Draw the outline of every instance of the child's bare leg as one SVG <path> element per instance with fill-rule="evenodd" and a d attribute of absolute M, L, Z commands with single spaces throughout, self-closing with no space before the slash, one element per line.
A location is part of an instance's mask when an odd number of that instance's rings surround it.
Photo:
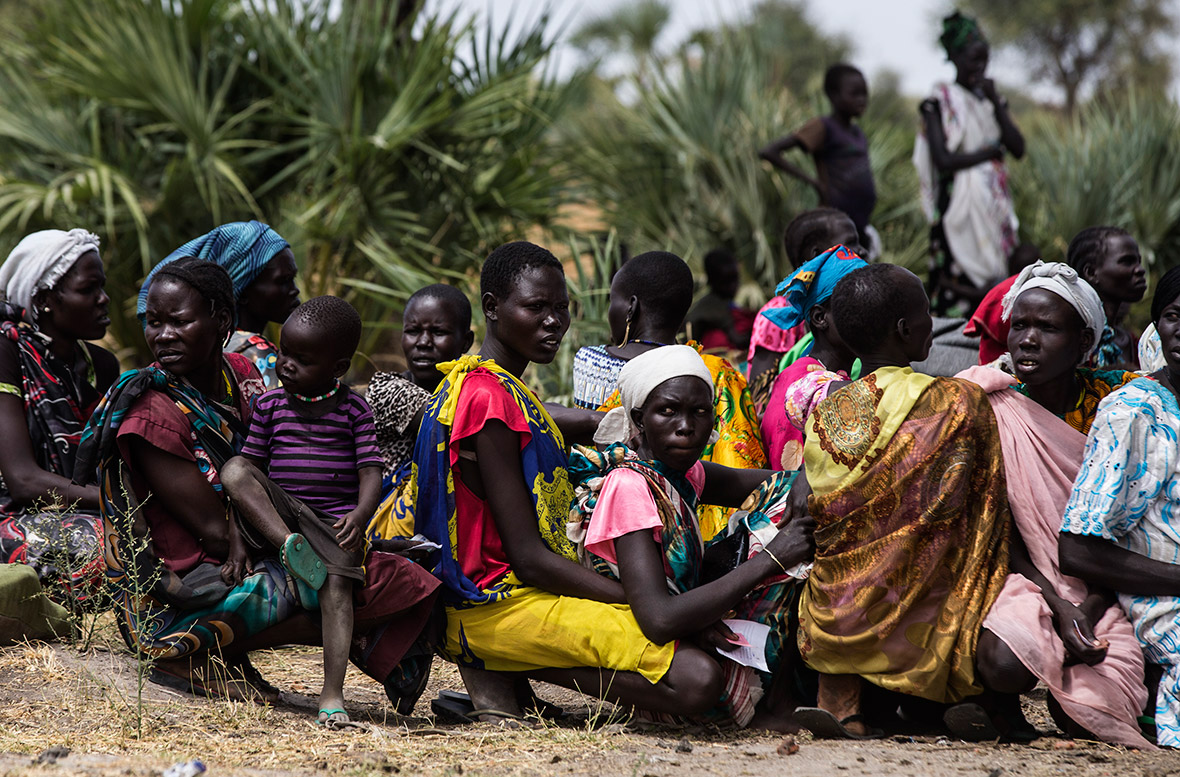
<path fill-rule="evenodd" d="M 260 531 L 267 540 L 276 548 L 281 548 L 289 535 L 292 533 L 276 510 L 260 480 L 264 476 L 257 468 L 243 457 L 238 456 L 228 460 L 218 472 L 223 488 L 243 518 Z"/>
<path fill-rule="evenodd" d="M 318 707 L 322 710 L 344 709 L 343 684 L 347 666 L 353 625 L 352 590 L 353 580 L 339 575 L 329 574 L 319 593 L 320 608 L 323 632 L 324 660 L 324 679 Z"/>

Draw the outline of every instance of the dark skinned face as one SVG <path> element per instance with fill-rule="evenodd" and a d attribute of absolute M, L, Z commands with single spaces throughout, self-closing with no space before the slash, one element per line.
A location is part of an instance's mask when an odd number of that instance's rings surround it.
<path fill-rule="evenodd" d="M 838 89 L 830 98 L 833 109 L 838 114 L 855 117 L 863 115 L 868 103 L 868 89 L 864 76 L 853 73 L 847 73 L 841 78 Z"/>
<path fill-rule="evenodd" d="M 1135 240 L 1128 235 L 1115 235 L 1106 239 L 1103 257 L 1086 271 L 1085 278 L 1095 289 L 1103 300 L 1121 303 L 1135 303 L 1144 297 L 1147 284 L 1145 271 L 1142 264 L 1139 248 Z"/>
<path fill-rule="evenodd" d="M 1092 336 L 1085 328 L 1081 317 L 1071 305 L 1059 296 L 1047 290 L 1034 288 L 1020 294 L 1013 306 L 1010 319 L 1011 323 L 1008 339 L 1008 347 L 1012 357 L 1015 375 L 1021 382 L 1033 386 L 1047 385 L 1062 380 L 1071 380 L 1074 372 L 1092 343 Z"/>
<path fill-rule="evenodd" d="M 985 41 L 977 39 L 953 57 L 951 59 L 956 68 L 958 83 L 969 89 L 979 89 L 985 77 L 990 55 L 990 50 L 988 45 Z"/>
<path fill-rule="evenodd" d="M 347 371 L 350 359 L 340 357 L 330 337 L 314 328 L 300 318 L 290 317 L 282 327 L 276 363 L 276 370 L 285 390 L 308 396 L 320 395 L 330 390 L 337 379 Z"/>
<path fill-rule="evenodd" d="M 1174 374 L 1180 374 L 1180 296 L 1164 307 L 1156 326 L 1161 342 L 1162 352 L 1169 371 Z"/>
<path fill-rule="evenodd" d="M 649 456 L 680 472 L 685 472 L 697 462 L 708 443 L 714 424 L 713 396 L 708 383 L 695 376 L 681 376 L 662 382 L 649 394 L 643 407 L 632 410 L 633 419 L 640 428 L 640 445 L 641 455 Z"/>
<path fill-rule="evenodd" d="M 239 304 L 242 311 L 252 317 L 265 322 L 284 322 L 292 311 L 300 304 L 299 293 L 295 283 L 297 271 L 295 260 L 291 248 L 284 248 L 269 261 L 262 271 L 243 291 Z"/>
<path fill-rule="evenodd" d="M 89 251 L 81 256 L 53 289 L 38 295 L 38 322 L 40 326 L 62 337 L 73 340 L 97 340 L 103 337 L 110 322 L 108 311 L 110 300 L 104 289 L 106 279 L 102 261 L 97 252 Z"/>
<path fill-rule="evenodd" d="M 570 324 L 569 300 L 564 274 L 555 267 L 531 267 L 525 269 L 513 284 L 508 295 L 501 301 L 489 293 L 484 300 L 485 313 L 495 337 L 510 356 L 529 362 L 550 364 L 556 356 L 562 340 Z"/>
<path fill-rule="evenodd" d="M 433 297 L 417 297 L 406 307 L 403 317 L 403 329 L 401 342 L 410 372 L 416 384 L 432 391 L 440 382 L 442 375 L 435 367 L 439 363 L 456 359 L 471 347 L 473 335 L 470 329 L 461 330 L 456 312 L 452 304 Z"/>
<path fill-rule="evenodd" d="M 156 360 L 166 369 L 178 376 L 183 377 L 217 362 L 229 332 L 230 316 L 228 311 L 212 312 L 210 304 L 197 290 L 185 283 L 166 277 L 152 282 L 146 301 L 145 322 L 145 339 Z"/>

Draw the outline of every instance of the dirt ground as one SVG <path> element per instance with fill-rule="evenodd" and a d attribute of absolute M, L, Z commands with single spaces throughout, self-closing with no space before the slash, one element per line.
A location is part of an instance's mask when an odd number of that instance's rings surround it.
<path fill-rule="evenodd" d="M 898 737 L 878 742 L 817 742 L 804 733 L 795 738 L 799 750 L 787 755 L 782 735 L 690 729 L 638 731 L 606 705 L 566 690 L 541 685 L 539 695 L 562 705 L 571 715 L 560 723 L 538 723 L 534 729 L 507 731 L 485 724 L 451 726 L 438 724 L 429 714 L 429 701 L 440 688 L 462 689 L 452 666 L 436 660 L 431 684 L 411 718 L 394 714 L 380 686 L 350 668 L 345 691 L 353 717 L 366 723 L 367 729 L 329 733 L 313 725 L 321 669 L 319 651 L 299 647 L 255 654 L 255 664 L 284 694 L 275 706 L 197 699 L 148 682 L 138 703 L 136 665 L 109 628 L 102 628 L 88 648 L 37 643 L 0 649 L 0 775 L 159 775 L 174 762 L 201 759 L 211 775 L 423 774 L 434 775 L 592 775 L 596 777 L 666 777 L 701 774 L 770 776 L 919 775 L 999 777 L 1003 775 L 1117 775 L 1121 777 L 1180 777 L 1180 752 L 1137 753 L 1097 743 L 1068 740 L 1053 728 L 1042 701 L 1027 702 L 1028 717 L 1047 734 L 1030 745 L 967 744 L 938 737 Z M 68 755 L 36 762 L 38 756 L 53 747 L 69 748 Z"/>

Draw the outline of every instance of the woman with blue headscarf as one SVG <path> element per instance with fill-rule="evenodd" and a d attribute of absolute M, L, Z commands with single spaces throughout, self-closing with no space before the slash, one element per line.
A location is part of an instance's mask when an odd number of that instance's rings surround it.
<path fill-rule="evenodd" d="M 275 369 L 277 349 L 262 333 L 269 322 L 283 323 L 300 301 L 295 279 L 297 270 L 293 254 L 288 242 L 269 226 L 257 221 L 226 223 L 185 244 L 167 256 L 149 273 L 140 290 L 137 305 L 137 314 L 142 324 L 144 320 L 147 292 L 153 277 L 160 267 L 182 257 L 192 256 L 216 263 L 227 271 L 232 281 L 237 309 L 237 324 L 225 347 L 226 352 L 240 353 L 250 359 L 260 371 L 266 390 L 279 385 Z"/>
<path fill-rule="evenodd" d="M 825 397 L 834 381 L 848 381 L 853 370 L 855 358 L 833 327 L 827 314 L 826 304 L 839 280 L 849 273 L 867 264 L 847 247 L 838 244 L 803 265 L 777 287 L 776 294 L 787 301 L 784 306 L 764 311 L 762 315 L 785 330 L 807 320 L 811 338 L 810 350 L 786 367 L 775 379 L 761 426 L 771 468 L 777 470 L 797 470 L 802 464 L 804 428 L 812 408 Z"/>

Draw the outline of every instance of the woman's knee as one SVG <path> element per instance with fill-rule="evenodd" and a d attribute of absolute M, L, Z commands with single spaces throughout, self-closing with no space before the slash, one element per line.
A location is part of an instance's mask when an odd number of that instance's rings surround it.
<path fill-rule="evenodd" d="M 976 668 L 984 686 L 991 691 L 1008 694 L 1019 694 L 1028 692 L 1036 685 L 1037 679 L 1024 665 L 1011 649 L 993 633 L 987 630 L 983 630 L 978 641 L 976 656 Z"/>
<path fill-rule="evenodd" d="M 720 664 L 700 649 L 682 647 L 677 650 L 670 667 L 663 680 L 675 696 L 677 705 L 687 716 L 700 714 L 715 706 L 721 698 L 724 688 L 724 677 Z"/>

